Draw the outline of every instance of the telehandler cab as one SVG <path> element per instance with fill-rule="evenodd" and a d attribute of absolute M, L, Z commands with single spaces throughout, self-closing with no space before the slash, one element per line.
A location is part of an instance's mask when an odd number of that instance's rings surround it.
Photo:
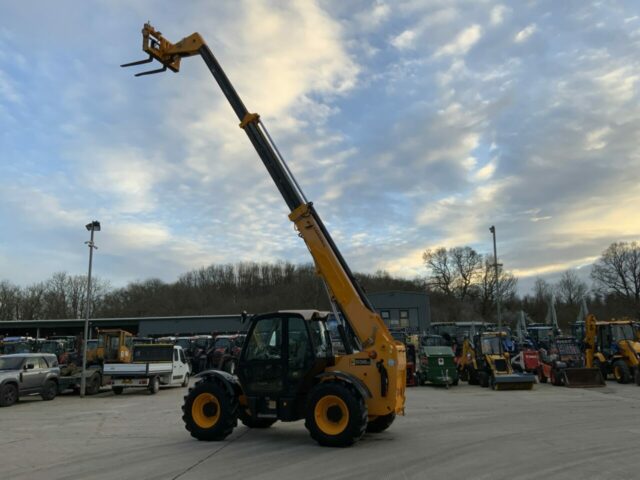
<path fill-rule="evenodd" d="M 187 430 L 198 440 L 222 440 L 231 433 L 238 419 L 251 428 L 267 428 L 277 420 L 292 421 L 303 419 L 312 437 L 321 445 L 343 447 L 355 443 L 366 431 L 379 432 L 390 426 L 396 415 L 404 413 L 406 370 L 405 348 L 400 342 L 396 342 L 360 287 L 311 202 L 307 200 L 258 115 L 248 111 L 216 59 L 200 35 L 195 33 L 174 44 L 167 40 L 148 23 L 142 29 L 143 50 L 149 55 L 148 59 L 123 65 L 130 66 L 159 61 L 163 68 L 137 74 L 144 75 L 170 70 L 178 72 L 182 58 L 200 55 L 219 85 L 291 212 L 289 216 L 313 257 L 317 272 L 326 286 L 335 318 L 344 318 L 338 328 L 347 354 L 335 356 L 326 326 L 327 315 L 319 312 L 276 312 L 252 317 L 238 365 L 237 376 L 212 369 L 199 374 L 200 379 L 184 399 L 183 418 Z"/>

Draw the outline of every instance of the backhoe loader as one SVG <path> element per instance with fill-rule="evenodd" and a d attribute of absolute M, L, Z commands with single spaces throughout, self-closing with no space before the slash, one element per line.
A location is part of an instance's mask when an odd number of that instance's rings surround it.
<path fill-rule="evenodd" d="M 182 58 L 200 55 L 218 84 L 290 210 L 289 218 L 309 250 L 331 301 L 333 317 L 344 319 L 338 327 L 346 352 L 343 356 L 334 354 L 326 323 L 328 314 L 316 311 L 282 311 L 252 316 L 237 367 L 237 376 L 219 370 L 209 370 L 199 374 L 199 380 L 186 397 L 182 408 L 185 427 L 198 440 L 223 440 L 231 433 L 238 419 L 251 428 L 267 428 L 277 421 L 304 420 L 312 438 L 322 445 L 339 447 L 348 446 L 359 440 L 365 431 L 379 432 L 389 427 L 397 414 L 404 414 L 406 379 L 406 359 L 404 345 L 394 339 L 358 284 L 312 203 L 308 201 L 270 136 L 258 114 L 249 112 L 211 51 L 199 34 L 195 33 L 173 44 L 147 23 L 142 29 L 143 51 L 149 55 L 148 59 L 123 65 L 130 66 L 159 61 L 163 68 L 136 74 L 140 76 L 166 71 L 178 72 Z"/>
<path fill-rule="evenodd" d="M 627 320 L 598 321 L 592 313 L 586 317 L 584 342 L 585 350 L 585 360 L 587 367 L 600 369 L 605 380 L 611 372 L 618 383 L 628 383 L 633 381 L 640 386 L 640 343 L 636 338 L 633 321 Z"/>
<path fill-rule="evenodd" d="M 506 332 L 487 332 L 475 335 L 473 341 L 466 337 L 463 346 L 463 352 L 458 364 L 461 379 L 472 385 L 490 386 L 495 390 L 531 390 L 535 381 L 535 376 L 527 373 L 514 373 L 508 355 L 502 348 L 502 339 L 506 336 Z"/>

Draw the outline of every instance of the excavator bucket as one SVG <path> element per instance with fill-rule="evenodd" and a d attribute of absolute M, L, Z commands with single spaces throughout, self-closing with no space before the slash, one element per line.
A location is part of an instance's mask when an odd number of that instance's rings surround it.
<path fill-rule="evenodd" d="M 496 375 L 493 381 L 494 390 L 531 390 L 536 380 L 536 376 L 531 374 L 508 374 L 506 375 Z"/>
<path fill-rule="evenodd" d="M 605 386 L 605 381 L 599 368 L 566 368 L 563 373 L 564 385 L 568 387 L 577 388 L 600 387 Z"/>

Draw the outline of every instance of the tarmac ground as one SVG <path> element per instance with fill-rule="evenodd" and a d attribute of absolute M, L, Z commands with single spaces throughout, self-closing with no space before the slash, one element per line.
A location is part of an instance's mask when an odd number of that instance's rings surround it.
<path fill-rule="evenodd" d="M 200 442 L 190 437 L 183 425 L 180 408 L 186 388 L 163 389 L 154 396 L 142 390 L 130 390 L 119 396 L 107 391 L 82 399 L 73 395 L 63 395 L 50 402 L 41 401 L 38 397 L 26 397 L 12 407 L 0 409 L 0 479 L 22 480 L 87 479 L 202 479 L 206 478 L 275 479 L 414 479 L 437 478 L 462 479 L 595 479 L 636 478 L 639 465 L 636 442 L 640 436 L 640 388 L 634 384 L 620 385 L 610 380 L 604 388 L 576 389 L 537 384 L 532 391 L 494 391 L 464 384 L 448 389 L 433 387 L 408 387 L 406 416 L 397 418 L 389 430 L 379 434 L 368 434 L 353 447 L 343 449 L 321 448 L 309 436 L 302 422 L 278 423 L 266 430 L 251 430 L 240 424 L 225 442 Z"/>

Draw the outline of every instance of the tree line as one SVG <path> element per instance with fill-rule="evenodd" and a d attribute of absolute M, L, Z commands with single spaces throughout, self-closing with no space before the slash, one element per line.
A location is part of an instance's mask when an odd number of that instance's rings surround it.
<path fill-rule="evenodd" d="M 356 279 L 370 293 L 391 290 L 429 292 L 432 321 L 496 320 L 496 298 L 501 298 L 503 322 L 513 324 L 520 310 L 524 310 L 532 321 L 544 322 L 547 317 L 550 297 L 555 298 L 557 314 L 561 324 L 565 326 L 576 319 L 583 298 L 587 299 L 589 310 L 601 318 L 629 316 L 636 318 L 640 316 L 640 247 L 637 242 L 617 242 L 610 245 L 591 268 L 591 285 L 580 279 L 574 270 L 566 270 L 557 282 L 552 284 L 540 278 L 536 279 L 533 291 L 523 296 L 517 294 L 518 279 L 500 264 L 496 268 L 493 256 L 479 253 L 469 246 L 428 250 L 423 253 L 426 277 L 411 279 L 394 277 L 382 270 L 372 274 L 355 273 Z M 90 311 L 92 317 L 123 317 L 222 314 L 271 311 L 286 308 L 308 308 L 329 309 L 326 291 L 312 264 L 297 265 L 287 262 L 266 263 L 244 262 L 235 264 L 212 265 L 187 272 L 173 282 L 151 279 L 131 283 L 121 288 L 112 288 L 108 282 L 96 277 L 92 278 L 92 299 Z M 12 284 L 9 280 L 0 281 L 0 320 L 83 318 L 86 314 L 86 276 L 57 272 L 47 280 L 23 287 Z"/>

